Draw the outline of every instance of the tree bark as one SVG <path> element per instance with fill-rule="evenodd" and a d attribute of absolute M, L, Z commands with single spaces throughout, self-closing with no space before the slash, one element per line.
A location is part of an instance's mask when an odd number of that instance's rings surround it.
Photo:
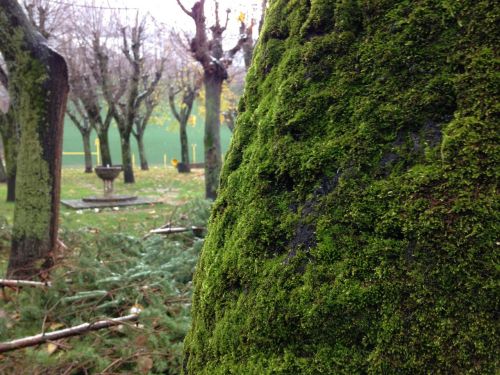
<path fill-rule="evenodd" d="M 92 173 L 93 171 L 93 167 L 91 149 L 90 137 L 91 133 L 90 131 L 86 132 L 81 132 L 82 136 L 84 152 L 85 166 L 85 173 Z"/>
<path fill-rule="evenodd" d="M 146 152 L 145 153 L 144 140 L 143 141 L 144 134 L 140 132 L 137 136 L 137 141 L 139 152 L 141 170 L 147 171 L 149 169 Z"/>
<path fill-rule="evenodd" d="M 105 166 L 109 165 L 109 166 L 113 165 L 112 162 L 111 154 L 110 150 L 108 134 L 107 130 L 105 131 L 100 131 L 97 133 L 99 141 L 99 146 L 101 158 L 101 165 Z"/>
<path fill-rule="evenodd" d="M 272 0 L 240 105 L 237 129 L 222 169 L 221 184 L 195 274 L 191 328 L 184 341 L 184 374 L 341 374 L 498 373 L 498 258 L 494 253 L 498 246 L 498 146 L 499 142 L 498 37 L 498 2 L 463 0 L 446 7 L 438 2 L 365 1 L 349 0 L 313 1 Z"/>
<path fill-rule="evenodd" d="M 19 143 L 19 131 L 17 128 L 17 124 L 13 114 L 13 109 L 11 108 L 2 118 L 3 123 L 1 135 L 3 139 L 4 152 L 7 181 L 7 191 L 6 202 L 14 202 L 16 196 L 15 192 L 17 168 L 17 155 Z"/>
<path fill-rule="evenodd" d="M 5 164 L 4 155 L 3 157 L 5 151 L 4 150 L 2 138 L 0 135 L 0 183 L 6 183 L 7 181 L 7 176 Z"/>
<path fill-rule="evenodd" d="M 182 119 L 185 120 L 180 122 L 180 134 L 181 156 L 181 161 L 185 166 L 185 172 L 190 172 L 190 168 L 189 166 L 190 162 L 189 153 L 188 139 L 187 132 L 187 119 Z"/>
<path fill-rule="evenodd" d="M 65 60 L 57 53 L 48 47 L 46 40 L 34 30 L 17 2 L 13 0 L 0 0 L 0 37 L 2 41 L 0 49 L 9 68 L 10 86 L 15 86 L 18 98 L 13 109 L 22 128 L 17 161 L 16 200 L 12 238 L 12 245 L 7 272 L 9 278 L 24 279 L 34 278 L 39 271 L 38 260 L 46 260 L 41 267 L 46 268 L 51 265 L 51 254 L 56 245 L 58 228 L 63 121 L 68 91 L 68 74 Z"/>
<path fill-rule="evenodd" d="M 10 132 L 4 139 L 4 147 L 6 167 L 7 179 L 7 193 L 6 202 L 15 202 L 16 198 L 16 194 L 15 189 L 16 185 L 17 165 L 17 161 L 18 143 L 17 136 L 14 132 Z M 8 119 L 13 117 L 9 114 Z"/>
<path fill-rule="evenodd" d="M 215 71 L 215 74 L 205 73 L 204 80 L 206 95 L 205 106 L 206 104 L 205 129 L 204 140 L 205 162 L 205 198 L 214 200 L 216 198 L 222 161 L 221 156 L 220 133 L 220 111 L 221 101 L 222 83 L 225 78 L 221 77 Z"/>
<path fill-rule="evenodd" d="M 125 134 L 121 136 L 122 164 L 124 179 L 124 183 L 135 183 L 134 172 L 133 174 L 132 157 L 130 143 L 130 134 Z"/>

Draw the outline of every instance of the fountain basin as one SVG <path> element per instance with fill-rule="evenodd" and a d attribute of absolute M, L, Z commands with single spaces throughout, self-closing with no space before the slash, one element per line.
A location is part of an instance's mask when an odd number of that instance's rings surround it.
<path fill-rule="evenodd" d="M 105 180 L 113 180 L 118 177 L 118 176 L 122 170 L 122 166 L 99 166 L 94 169 L 96 174 L 100 179 Z"/>

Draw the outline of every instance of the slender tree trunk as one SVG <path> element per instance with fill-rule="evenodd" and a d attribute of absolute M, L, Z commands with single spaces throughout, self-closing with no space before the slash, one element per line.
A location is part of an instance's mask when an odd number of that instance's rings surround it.
<path fill-rule="evenodd" d="M 84 131 L 86 132 L 82 132 L 82 137 L 84 150 L 85 168 L 85 173 L 92 173 L 93 170 L 92 165 L 92 158 L 91 149 L 90 138 L 91 132 L 89 131 Z"/>
<path fill-rule="evenodd" d="M 189 152 L 188 144 L 187 127 L 187 118 L 180 122 L 180 133 L 181 155 L 181 161 L 184 165 L 185 167 L 182 172 L 188 173 L 190 172 L 190 168 L 189 163 L 190 165 Z"/>
<path fill-rule="evenodd" d="M 146 154 L 145 150 L 143 137 L 144 135 L 143 133 L 139 133 L 136 138 L 137 140 L 139 152 L 140 162 L 141 166 L 141 170 L 149 170 L 149 168 Z"/>
<path fill-rule="evenodd" d="M 220 112 L 222 85 L 223 79 L 216 74 L 211 74 L 205 73 L 204 79 L 206 94 L 206 103 L 205 132 L 204 138 L 205 156 L 205 177 L 206 199 L 214 199 L 216 198 L 221 168 L 220 123 Z"/>
<path fill-rule="evenodd" d="M 4 161 L 5 163 L 4 151 L 5 153 L 3 145 L 2 137 L 0 135 L 0 183 L 4 183 L 7 182 L 7 175 L 5 166 Z"/>
<path fill-rule="evenodd" d="M 11 251 L 7 272 L 8 278 L 27 279 L 35 277 L 39 272 L 38 260 L 45 260 L 42 269 L 52 266 L 52 254 L 57 242 L 60 190 L 60 180 L 63 124 L 68 90 L 68 75 L 66 63 L 60 55 L 48 47 L 45 39 L 35 31 L 18 3 L 13 0 L 0 0 L 0 48 L 11 73 L 9 78 L 19 97 L 14 109 L 21 128 L 21 134 L 17 162 L 16 200 Z"/>
<path fill-rule="evenodd" d="M 17 164 L 17 156 L 18 142 L 14 133 L 8 137 L 4 138 L 4 147 L 6 167 L 7 177 L 7 193 L 6 202 L 15 202 L 16 198 L 15 188 L 16 186 Z"/>
<path fill-rule="evenodd" d="M 112 162 L 111 154 L 109 145 L 108 132 L 109 131 L 101 131 L 103 132 L 98 132 L 99 143 L 99 147 L 101 156 L 101 164 L 104 166 L 109 165 L 109 166 L 113 165 Z"/>
<path fill-rule="evenodd" d="M 133 171 L 131 151 L 130 142 L 130 134 L 127 135 L 122 133 L 121 138 L 122 164 L 124 177 L 124 183 L 135 183 L 135 180 Z"/>

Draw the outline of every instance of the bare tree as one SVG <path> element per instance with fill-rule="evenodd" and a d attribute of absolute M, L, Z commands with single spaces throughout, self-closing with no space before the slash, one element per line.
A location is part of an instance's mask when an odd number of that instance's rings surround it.
<path fill-rule="evenodd" d="M 218 1 L 215 1 L 215 24 L 210 27 L 211 37 L 208 39 L 205 12 L 205 0 L 197 0 L 190 11 L 182 4 L 181 0 L 176 0 L 183 11 L 192 18 L 195 24 L 196 32 L 191 41 L 190 48 L 194 58 L 200 63 L 204 71 L 205 103 L 206 108 L 204 146 L 205 158 L 205 192 L 206 198 L 215 199 L 217 191 L 221 166 L 220 123 L 220 116 L 222 84 L 228 77 L 227 68 L 231 63 L 236 53 L 240 50 L 247 39 L 246 34 L 242 35 L 234 47 L 225 53 L 222 44 L 223 36 L 228 24 L 230 10 L 226 10 L 226 19 L 223 26 L 220 21 Z"/>
<path fill-rule="evenodd" d="M 144 144 L 144 137 L 147 126 L 155 108 L 157 107 L 160 102 L 160 94 L 161 93 L 157 92 L 145 98 L 140 107 L 137 115 L 134 122 L 134 126 L 132 129 L 132 134 L 135 138 L 137 142 L 138 146 L 141 170 L 149 170 L 149 167 L 147 159 L 146 150 Z M 147 75 L 144 75 L 142 85 L 143 89 L 146 89 L 149 84 Z"/>
<path fill-rule="evenodd" d="M 178 53 L 174 55 L 174 59 L 170 62 L 171 72 L 169 76 L 170 85 L 168 95 L 170 108 L 172 113 L 179 124 L 180 130 L 181 162 L 178 168 L 179 172 L 190 172 L 190 163 L 188 141 L 187 130 L 187 126 L 192 110 L 194 102 L 198 95 L 203 83 L 203 74 L 193 60 L 185 55 L 185 50 L 182 46 L 178 46 L 177 51 Z M 172 38 L 178 40 L 180 38 Z"/>
<path fill-rule="evenodd" d="M 155 73 L 145 88 L 141 91 L 141 79 L 144 73 L 144 56 L 145 27 L 146 17 L 139 21 L 138 14 L 133 27 L 121 27 L 120 32 L 122 39 L 122 51 L 126 62 L 115 67 L 113 71 L 119 77 L 112 77 L 109 65 L 111 51 L 100 44 L 98 39 L 94 39 L 93 47 L 96 60 L 98 81 L 101 85 L 104 97 L 112 113 L 120 134 L 121 142 L 122 160 L 125 183 L 134 183 L 135 181 L 132 164 L 130 138 L 134 125 L 139 114 L 139 109 L 143 101 L 153 94 L 162 76 L 164 60 L 160 62 Z M 113 80 L 121 82 L 121 89 L 125 92 L 118 99 L 112 93 L 111 89 Z"/>
<path fill-rule="evenodd" d="M 29 21 L 19 4 L 14 0 L 0 0 L 0 37 L 3 42 L 0 47 L 9 71 L 9 87 L 11 94 L 16 87 L 16 96 L 11 104 L 22 128 L 17 163 L 17 199 L 15 209 L 11 251 L 7 272 L 8 276 L 18 278 L 33 278 L 38 272 L 37 260 L 45 260 L 44 267 L 51 266 L 51 253 L 56 246 L 58 229 L 61 160 L 62 144 L 62 131 L 68 88 L 68 75 L 65 61 L 60 55 L 48 46 L 46 40 Z"/>

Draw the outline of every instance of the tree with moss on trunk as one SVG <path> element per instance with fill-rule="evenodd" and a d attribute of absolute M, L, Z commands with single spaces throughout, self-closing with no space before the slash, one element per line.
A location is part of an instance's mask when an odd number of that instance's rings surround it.
<path fill-rule="evenodd" d="M 205 104 L 206 109 L 205 118 L 204 152 L 205 156 L 205 197 L 212 200 L 216 198 L 222 161 L 221 156 L 220 131 L 221 96 L 223 83 L 228 77 L 227 68 L 236 54 L 240 50 L 247 39 L 247 35 L 243 34 L 233 48 L 226 52 L 222 49 L 223 35 L 228 25 L 230 9 L 226 10 L 226 19 L 224 25 L 221 24 L 219 14 L 219 3 L 215 0 L 215 24 L 210 27 L 211 37 L 208 39 L 205 12 L 205 0 L 196 1 L 190 12 L 184 5 L 181 0 L 176 1 L 185 13 L 192 18 L 195 24 L 196 31 L 190 46 L 193 57 L 201 64 L 204 72 Z"/>
<path fill-rule="evenodd" d="M 0 46 L 0 50 L 4 56 L 9 73 L 9 92 L 16 92 L 15 100 L 11 104 L 16 117 L 21 127 L 21 133 L 17 163 L 16 202 L 12 238 L 12 245 L 7 272 L 8 277 L 26 279 L 35 277 L 40 269 L 39 261 L 43 261 L 43 268 L 51 265 L 52 253 L 57 243 L 63 122 L 68 90 L 68 75 L 65 61 L 60 55 L 48 46 L 46 41 L 30 23 L 19 4 L 13 0 L 0 0 L 0 37 L 3 42 Z"/>
<path fill-rule="evenodd" d="M 499 147 L 498 2 L 487 0 L 405 2 L 342 0 L 320 1 L 271 0 L 248 76 L 233 139 L 222 170 L 221 185 L 195 275 L 191 329 L 185 341 L 184 374 L 396 374 L 459 373 L 492 374 L 498 371 L 498 297 Z"/>

